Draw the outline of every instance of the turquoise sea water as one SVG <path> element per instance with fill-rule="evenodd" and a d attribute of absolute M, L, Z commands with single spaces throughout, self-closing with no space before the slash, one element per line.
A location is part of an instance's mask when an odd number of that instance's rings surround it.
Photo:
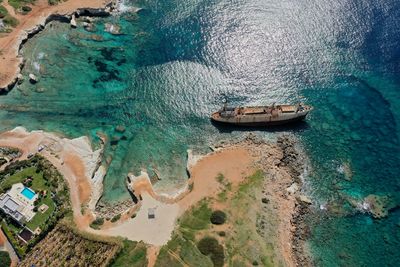
<path fill-rule="evenodd" d="M 104 163 L 109 165 L 103 200 L 111 202 L 128 197 L 124 184 L 124 178 L 128 171 L 138 172 L 142 168 L 159 171 L 162 179 L 158 186 L 168 188 L 180 185 L 185 178 L 186 149 L 206 150 L 208 145 L 216 140 L 246 134 L 245 130 L 215 128 L 208 120 L 209 113 L 218 108 L 225 94 L 232 104 L 250 105 L 304 101 L 316 107 L 306 122 L 289 131 L 299 137 L 311 161 L 309 174 L 306 178 L 307 189 L 316 203 L 306 220 L 310 227 L 309 246 L 317 266 L 397 266 L 400 261 L 400 209 L 392 209 L 386 218 L 376 219 L 351 206 L 347 200 L 352 197 L 359 204 L 368 194 L 389 195 L 394 203 L 400 203 L 399 133 L 400 129 L 400 62 L 400 1 L 313 1 L 309 0 L 177 1 L 148 0 L 125 4 L 142 7 L 142 11 L 96 20 L 96 32 L 90 33 L 81 28 L 71 30 L 69 25 L 54 22 L 25 45 L 23 53 L 27 61 L 23 74 L 35 73 L 41 80 L 35 86 L 25 82 L 0 99 L 0 131 L 22 125 L 30 129 L 41 129 L 59 132 L 71 137 L 89 135 L 98 145 L 97 132 L 106 133 L 109 138 Z M 120 24 L 123 35 L 113 35 L 103 31 L 106 22 Z M 353 174 L 349 181 L 342 173 L 343 166 L 349 166 Z M 119 124 L 127 128 L 123 134 L 114 130 Z M 263 135 L 274 136 L 275 132 L 261 131 Z"/>

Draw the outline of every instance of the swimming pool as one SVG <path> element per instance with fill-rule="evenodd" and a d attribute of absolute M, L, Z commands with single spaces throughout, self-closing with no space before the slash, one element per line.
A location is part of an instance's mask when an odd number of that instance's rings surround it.
<path fill-rule="evenodd" d="M 34 198 L 35 194 L 35 192 L 30 189 L 26 187 L 24 187 L 24 188 L 21 192 L 22 196 L 23 195 L 30 200 L 32 200 Z"/>

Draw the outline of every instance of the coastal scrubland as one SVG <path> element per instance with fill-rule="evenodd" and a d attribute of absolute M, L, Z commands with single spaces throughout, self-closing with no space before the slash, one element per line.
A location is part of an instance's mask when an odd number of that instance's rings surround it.
<path fill-rule="evenodd" d="M 259 233 L 258 219 L 262 211 L 261 202 L 255 197 L 261 193 L 261 185 L 264 179 L 264 174 L 260 169 L 235 188 L 224 179 L 223 175 L 219 175 L 216 179 L 221 183 L 220 193 L 224 193 L 224 197 L 210 198 L 205 199 L 188 211 L 179 219 L 177 228 L 168 244 L 161 248 L 155 266 L 225 266 L 247 266 L 251 265 L 276 266 L 277 262 L 275 252 L 272 244 L 276 241 L 271 237 L 269 244 Z"/>

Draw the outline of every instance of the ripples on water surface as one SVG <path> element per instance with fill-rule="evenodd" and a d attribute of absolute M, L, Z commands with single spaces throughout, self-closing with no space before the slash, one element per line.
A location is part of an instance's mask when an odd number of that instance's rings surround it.
<path fill-rule="evenodd" d="M 311 160 L 312 169 L 307 179 L 311 193 L 319 205 L 335 206 L 338 211 L 334 213 L 316 209 L 309 217 L 310 232 L 310 246 L 317 264 L 325 266 L 395 266 L 400 260 L 400 211 L 392 210 L 387 218 L 376 220 L 349 207 L 345 199 L 351 197 L 360 200 L 369 194 L 390 195 L 399 203 L 399 82 L 400 2 L 394 1 L 192 1 L 138 1 L 134 4 L 144 8 L 137 14 L 130 13 L 97 21 L 95 33 L 89 33 L 82 29 L 70 29 L 68 24 L 51 23 L 45 31 L 26 44 L 23 52 L 27 60 L 24 74 L 37 73 L 41 80 L 37 85 L 23 83 L 6 96 L 0 96 L 0 131 L 23 125 L 30 129 L 42 129 L 64 133 L 70 136 L 90 135 L 96 143 L 96 131 L 106 132 L 109 137 L 104 161 L 110 162 L 109 171 L 105 180 L 105 201 L 114 201 L 127 197 L 123 179 L 128 171 L 138 171 L 142 168 L 159 170 L 163 179 L 158 186 L 164 188 L 179 185 L 185 179 L 186 149 L 204 150 L 210 142 L 229 137 L 230 132 L 220 132 L 208 121 L 208 115 L 219 106 L 225 93 L 233 104 L 247 105 L 304 101 L 315 106 L 306 127 L 293 131 L 302 141 Z M 124 34 L 116 36 L 104 32 L 105 22 L 119 23 Z M 348 164 L 354 172 L 351 181 L 345 180 L 340 170 Z M 114 130 L 117 125 L 127 126 L 123 134 Z M 236 136 L 244 133 L 233 131 Z"/>

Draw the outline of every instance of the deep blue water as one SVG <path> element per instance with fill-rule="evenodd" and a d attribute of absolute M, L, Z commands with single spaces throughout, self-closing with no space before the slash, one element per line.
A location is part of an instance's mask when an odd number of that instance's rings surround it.
<path fill-rule="evenodd" d="M 210 1 L 151 1 L 134 1 L 142 10 L 136 14 L 130 13 L 96 21 L 97 31 L 91 34 L 80 28 L 71 30 L 67 24 L 52 23 L 22 49 L 27 61 L 24 74 L 35 72 L 41 79 L 37 86 L 25 82 L 6 96 L 0 97 L 0 130 L 10 129 L 21 124 L 30 129 L 42 129 L 60 132 L 73 137 L 85 134 L 91 136 L 96 144 L 96 131 L 109 135 L 104 162 L 110 167 L 105 182 L 104 201 L 115 201 L 127 197 L 123 179 L 128 171 L 138 171 L 142 168 L 159 170 L 162 180 L 157 186 L 164 188 L 178 186 L 185 180 L 186 149 L 205 150 L 214 140 L 243 135 L 243 131 L 222 131 L 210 124 L 208 117 L 226 95 L 232 104 L 248 105 L 304 101 L 316 107 L 305 124 L 291 130 L 301 141 L 310 159 L 311 165 L 306 181 L 307 189 L 316 203 L 307 219 L 310 231 L 309 247 L 318 266 L 397 266 L 400 261 L 400 213 L 398 209 L 391 210 L 386 218 L 375 219 L 351 206 L 349 198 L 360 204 L 368 194 L 389 195 L 394 203 L 400 203 L 399 133 L 400 129 L 400 1 L 310 1 L 300 0 Z M 103 31 L 106 21 L 121 25 L 123 35 L 112 35 Z M 340 169 L 347 165 L 352 171 L 351 180 L 345 178 Z M 117 125 L 124 125 L 126 130 L 123 134 L 115 131 Z M 276 133 L 258 132 L 269 137 Z M 328 210 L 320 209 L 320 205 L 327 206 Z"/>

